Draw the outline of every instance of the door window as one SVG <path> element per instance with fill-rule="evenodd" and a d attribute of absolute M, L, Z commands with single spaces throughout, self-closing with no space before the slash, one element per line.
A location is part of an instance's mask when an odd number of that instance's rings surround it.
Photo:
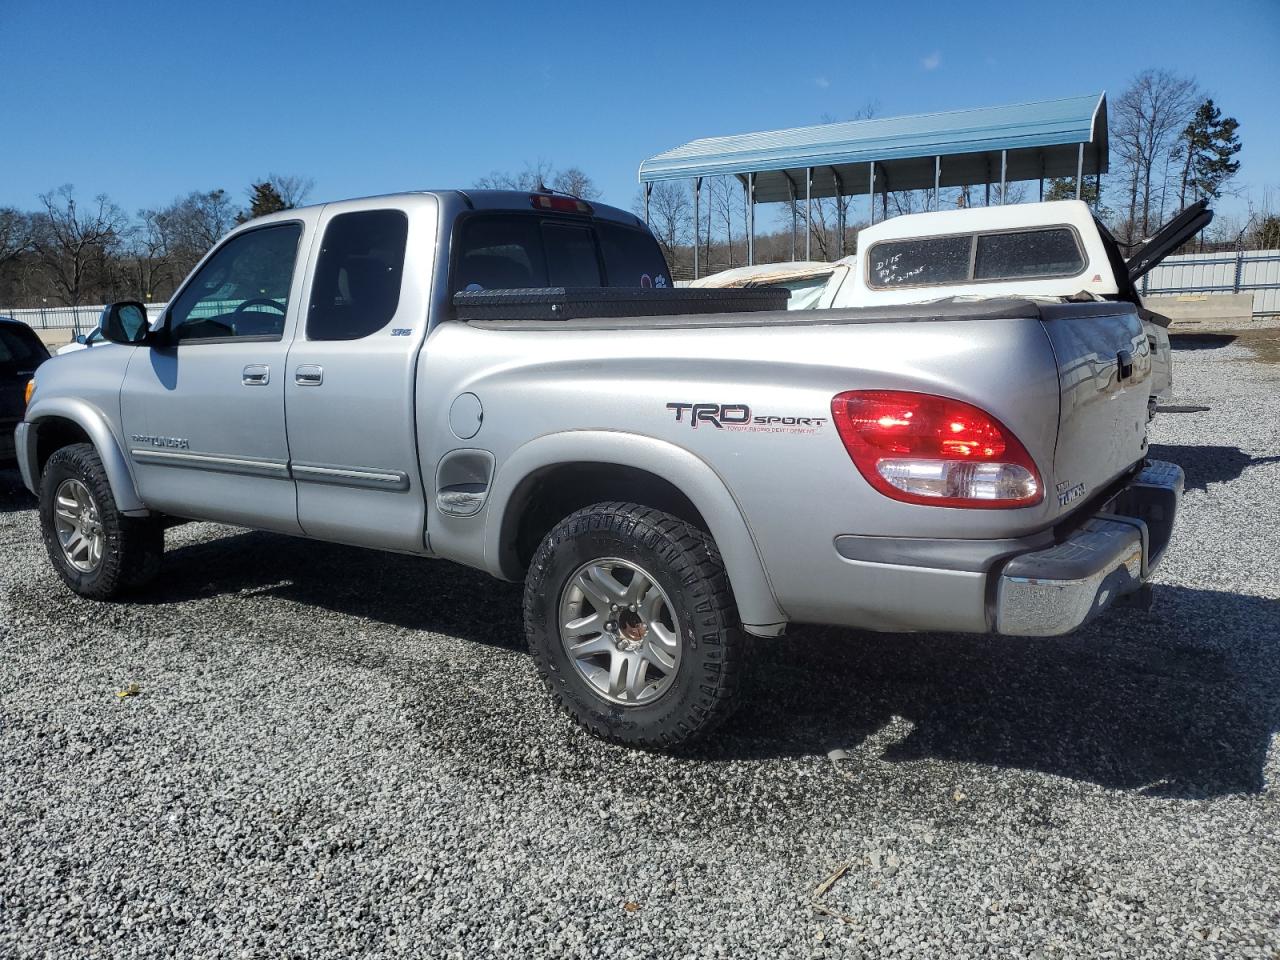
<path fill-rule="evenodd" d="M 311 290 L 306 330 L 308 339 L 315 341 L 335 341 L 360 339 L 384 328 L 395 315 L 399 302 L 406 247 L 408 222 L 403 212 L 395 210 L 374 210 L 342 214 L 334 217 L 326 228 Z"/>
<path fill-rule="evenodd" d="M 260 228 L 237 235 L 223 244 L 203 266 L 170 307 L 169 326 L 174 339 L 179 342 L 249 338 L 260 340 L 282 339 L 301 228 L 297 222 Z"/>

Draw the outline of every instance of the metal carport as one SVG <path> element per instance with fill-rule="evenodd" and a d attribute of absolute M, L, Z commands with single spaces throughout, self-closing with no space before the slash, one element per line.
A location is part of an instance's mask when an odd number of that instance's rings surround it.
<path fill-rule="evenodd" d="M 747 196 L 748 263 L 754 263 L 754 207 L 758 203 L 868 194 L 874 223 L 876 193 L 905 190 L 931 189 L 936 203 L 941 187 L 986 185 L 988 203 L 992 183 L 999 183 L 1002 203 L 1007 182 L 1074 176 L 1078 198 L 1083 177 L 1108 172 L 1107 111 L 1105 93 L 1054 100 L 889 118 L 844 122 L 694 140 L 641 162 L 639 173 L 647 205 L 653 182 L 682 179 L 693 180 L 696 227 L 703 177 L 732 175 L 741 181 Z M 843 223 L 839 225 L 843 247 Z M 810 257 L 808 238 L 805 256 Z"/>

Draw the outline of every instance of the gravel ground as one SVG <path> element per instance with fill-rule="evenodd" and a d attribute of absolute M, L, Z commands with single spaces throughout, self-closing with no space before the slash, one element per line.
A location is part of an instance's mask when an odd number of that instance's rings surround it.
<path fill-rule="evenodd" d="M 1124 610 L 1068 639 L 1034 641 L 947 635 L 880 636 L 808 627 L 763 647 L 746 708 L 717 740 L 681 757 L 641 754 L 591 741 L 549 708 L 520 640 L 519 589 L 457 567 L 204 525 L 172 529 L 163 584 L 130 604 L 92 605 L 65 592 L 47 568 L 29 498 L 11 491 L 0 514 L 0 957 L 54 957 L 655 957 L 1280 957 L 1280 511 L 1280 368 L 1245 344 L 1200 340 L 1178 351 L 1179 404 L 1210 409 L 1158 418 L 1155 454 L 1182 463 L 1190 479 L 1179 530 L 1151 611 Z"/>

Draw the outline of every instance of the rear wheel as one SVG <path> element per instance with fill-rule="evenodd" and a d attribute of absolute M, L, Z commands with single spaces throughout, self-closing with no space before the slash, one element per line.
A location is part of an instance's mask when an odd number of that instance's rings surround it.
<path fill-rule="evenodd" d="M 75 592 L 90 599 L 105 600 L 113 597 L 126 588 L 140 586 L 151 580 L 158 572 L 164 545 L 163 527 L 156 518 L 128 518 L 119 513 L 98 454 L 91 444 L 76 444 L 57 450 L 48 460 L 41 479 L 39 508 L 42 533 L 50 559 L 59 576 Z"/>
<path fill-rule="evenodd" d="M 716 546 L 707 533 L 674 516 L 636 504 L 601 503 L 576 512 L 554 527 L 539 547 L 526 578 L 525 623 L 529 643 L 545 685 L 562 708 L 592 734 L 619 743 L 648 747 L 673 747 L 705 734 L 731 712 L 737 690 L 744 642 L 730 588 Z"/>

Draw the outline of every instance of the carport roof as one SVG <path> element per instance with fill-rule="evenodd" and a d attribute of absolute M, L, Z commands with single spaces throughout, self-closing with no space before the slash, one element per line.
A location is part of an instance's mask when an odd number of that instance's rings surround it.
<path fill-rule="evenodd" d="M 805 169 L 813 169 L 813 197 L 869 193 L 870 164 L 876 164 L 877 191 L 933 188 L 935 157 L 940 158 L 942 187 L 1000 182 L 1003 151 L 1008 181 L 1076 175 L 1079 144 L 1084 144 L 1084 174 L 1106 173 L 1108 164 L 1106 93 L 1063 99 L 908 116 L 846 122 L 700 139 L 649 158 L 640 165 L 639 182 L 756 173 L 756 201 L 767 202 L 805 196 Z"/>

